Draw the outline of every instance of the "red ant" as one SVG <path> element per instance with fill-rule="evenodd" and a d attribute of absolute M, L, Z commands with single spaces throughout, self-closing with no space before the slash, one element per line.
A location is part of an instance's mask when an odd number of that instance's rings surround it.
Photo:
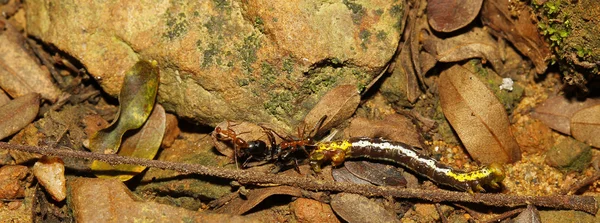
<path fill-rule="evenodd" d="M 257 159 L 252 156 L 259 156 L 262 151 L 266 150 L 267 146 L 265 142 L 261 140 L 254 140 L 247 142 L 241 138 L 237 138 L 238 134 L 234 130 L 230 128 L 233 125 L 227 120 L 227 129 L 224 130 L 220 127 L 216 127 L 215 132 L 218 140 L 223 141 L 229 141 L 233 144 L 234 152 L 234 157 L 237 168 L 238 163 L 237 159 L 243 157 L 248 157 L 242 165 L 245 168 L 247 164 L 250 160 Z M 270 139 L 272 148 L 276 143 Z"/>
<path fill-rule="evenodd" d="M 244 168 L 250 167 L 249 163 L 255 161 L 259 161 L 255 166 L 270 162 L 275 162 L 276 169 L 272 172 L 277 172 L 288 165 L 293 160 L 295 170 L 299 172 L 297 157 L 294 154 L 301 149 L 307 158 L 309 154 L 305 147 L 315 146 L 313 138 L 317 131 L 321 126 L 326 118 L 325 115 L 313 128 L 309 134 L 313 136 L 304 138 L 304 130 L 298 129 L 298 133 L 299 139 L 283 136 L 271 129 L 263 126 L 261 126 L 268 139 L 269 144 L 261 140 L 246 141 L 236 136 L 240 135 L 230 128 L 231 124 L 228 120 L 227 130 L 217 127 L 215 130 L 218 139 L 222 141 L 231 141 L 234 148 L 234 154 L 236 165 L 238 164 L 237 158 L 246 158 L 242 166 Z M 275 135 L 284 140 L 279 144 L 276 143 Z"/>

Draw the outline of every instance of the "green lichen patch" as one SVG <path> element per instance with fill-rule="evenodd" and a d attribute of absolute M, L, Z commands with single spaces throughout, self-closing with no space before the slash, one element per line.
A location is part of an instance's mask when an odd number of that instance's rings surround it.
<path fill-rule="evenodd" d="M 474 72 L 481 82 L 487 85 L 487 86 L 497 98 L 504 107 L 506 109 L 507 113 L 511 113 L 512 111 L 520 101 L 524 93 L 524 87 L 520 84 L 515 82 L 512 86 L 512 91 L 499 88 L 503 83 L 503 78 L 501 77 L 489 68 L 485 67 L 481 64 L 481 60 L 477 59 L 472 59 L 469 64 L 474 71 Z"/>
<path fill-rule="evenodd" d="M 186 14 L 182 12 L 181 13 L 171 14 L 173 13 L 168 13 L 166 19 L 166 24 L 167 28 L 165 32 L 163 33 L 163 37 L 169 39 L 167 40 L 172 40 L 176 38 L 178 38 L 184 35 L 188 32 L 189 24 L 186 18 Z"/>
<path fill-rule="evenodd" d="M 280 89 L 269 92 L 270 98 L 264 102 L 264 108 L 271 114 L 277 117 L 292 117 L 296 111 L 295 107 L 294 102 L 297 97 L 296 93 L 285 89 Z"/>
<path fill-rule="evenodd" d="M 363 30 L 365 29 L 361 30 L 359 34 L 359 38 L 361 39 L 361 44 L 360 44 L 363 50 L 367 50 L 367 46 L 370 42 L 371 33 L 367 30 Z"/>
<path fill-rule="evenodd" d="M 361 21 L 366 12 L 362 5 L 359 4 L 352 0 L 343 0 L 343 3 L 348 9 L 352 11 L 352 17 L 351 15 L 354 24 L 360 24 Z"/>
<path fill-rule="evenodd" d="M 238 52 L 244 74 L 251 74 L 253 71 L 252 65 L 257 61 L 257 51 L 260 47 L 260 39 L 258 34 L 254 33 L 244 38 L 243 45 L 238 48 Z"/>
<path fill-rule="evenodd" d="M 217 56 L 220 51 L 217 48 L 216 44 L 212 43 L 210 43 L 208 49 L 203 51 L 203 56 L 204 56 L 202 64 L 202 67 L 206 67 L 213 63 L 214 61 L 214 57 Z"/>
<path fill-rule="evenodd" d="M 389 12 L 390 12 L 391 16 L 397 18 L 397 22 L 394 24 L 394 28 L 398 29 L 401 28 L 404 15 L 404 5 L 402 4 L 396 4 L 392 6 Z"/>

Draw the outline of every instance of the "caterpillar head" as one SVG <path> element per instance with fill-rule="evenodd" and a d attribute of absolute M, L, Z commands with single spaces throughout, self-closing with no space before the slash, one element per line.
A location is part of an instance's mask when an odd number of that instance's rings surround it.
<path fill-rule="evenodd" d="M 491 172 L 491 176 L 489 184 L 491 186 L 494 188 L 499 188 L 499 183 L 502 182 L 505 177 L 505 173 L 504 169 L 502 165 L 498 163 L 493 163 L 488 166 L 488 168 Z"/>

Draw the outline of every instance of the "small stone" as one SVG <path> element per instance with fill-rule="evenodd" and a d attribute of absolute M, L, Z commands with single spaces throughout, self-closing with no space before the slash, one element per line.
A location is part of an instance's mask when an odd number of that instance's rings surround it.
<path fill-rule="evenodd" d="M 34 164 L 33 173 L 40 183 L 46 190 L 51 196 L 54 200 L 60 202 L 66 198 L 66 181 L 64 172 L 65 172 L 64 162 L 60 158 L 56 157 L 50 157 L 44 156 Z"/>
<path fill-rule="evenodd" d="M 329 205 L 320 202 L 315 200 L 303 198 L 298 198 L 297 200 L 290 204 L 292 210 L 293 210 L 296 217 L 297 221 L 301 223 L 306 222 L 320 222 L 325 223 L 329 222 L 331 223 L 335 223 L 339 222 L 333 211 Z"/>
<path fill-rule="evenodd" d="M 437 221 L 441 218 L 440 217 L 435 207 L 435 205 L 431 204 L 415 204 L 415 212 L 421 216 L 422 216 L 424 220 L 431 221 Z"/>
<path fill-rule="evenodd" d="M 22 202 L 20 201 L 11 201 L 13 202 L 9 202 L 7 206 L 9 210 L 15 210 L 19 208 L 20 206 L 21 208 Z"/>
<path fill-rule="evenodd" d="M 12 199 L 23 198 L 29 171 L 27 167 L 18 165 L 7 165 L 0 168 L 0 199 Z"/>
<path fill-rule="evenodd" d="M 591 151 L 591 147 L 572 138 L 566 138 L 546 152 L 546 163 L 551 166 L 562 170 L 566 172 L 577 171 L 577 172 L 581 171 L 588 166 L 591 160 L 592 156 Z"/>

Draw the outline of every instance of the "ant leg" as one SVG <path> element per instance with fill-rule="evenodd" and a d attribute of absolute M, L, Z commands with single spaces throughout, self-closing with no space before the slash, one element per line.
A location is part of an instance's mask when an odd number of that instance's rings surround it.
<path fill-rule="evenodd" d="M 320 130 L 328 116 L 326 115 L 325 115 L 316 123 L 315 124 L 311 130 L 309 134 L 309 137 L 312 138 L 316 137 L 317 134 L 319 130 Z"/>
<path fill-rule="evenodd" d="M 308 157 L 310 155 L 308 151 L 306 150 L 305 146 L 300 146 L 300 148 L 307 156 Z"/>
<path fill-rule="evenodd" d="M 244 169 L 247 168 L 249 163 L 250 163 L 250 159 L 251 160 L 254 158 L 251 154 L 244 162 L 242 165 L 243 170 Z"/>
<path fill-rule="evenodd" d="M 292 159 L 294 163 L 294 168 L 300 175 L 301 173 L 299 167 L 298 160 L 296 158 L 292 158 Z"/>

